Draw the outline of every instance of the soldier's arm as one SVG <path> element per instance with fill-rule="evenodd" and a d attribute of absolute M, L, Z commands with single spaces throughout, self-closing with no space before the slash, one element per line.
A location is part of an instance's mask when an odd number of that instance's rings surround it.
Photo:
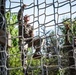
<path fill-rule="evenodd" d="M 32 37 L 34 36 L 33 31 L 33 27 L 31 25 L 31 29 L 29 33 L 31 38 Z"/>
<path fill-rule="evenodd" d="M 30 36 L 33 37 L 34 36 L 33 31 L 34 30 L 30 31 Z"/>
<path fill-rule="evenodd" d="M 24 9 L 24 7 L 26 7 L 25 3 L 23 6 L 22 5 L 18 13 L 18 17 L 17 15 L 19 25 L 23 25 L 21 24 L 23 15 Z"/>

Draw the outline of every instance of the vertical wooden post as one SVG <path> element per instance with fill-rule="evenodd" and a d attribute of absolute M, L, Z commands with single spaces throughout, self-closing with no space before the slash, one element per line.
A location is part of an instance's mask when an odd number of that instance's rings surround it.
<path fill-rule="evenodd" d="M 5 26 L 5 2 L 6 2 L 6 0 L 0 0 L 0 14 L 2 15 L 0 16 L 0 28 L 1 30 L 0 33 L 1 33 L 0 37 L 6 34 L 5 31 L 6 28 L 5 28 L 6 26 Z M 0 62 L 0 65 L 4 65 L 7 66 L 8 63 L 7 63 L 7 57 L 6 57 L 6 53 L 5 53 L 7 51 L 0 53 L 0 60 L 2 60 L 2 61 Z M 6 50 L 5 46 L 6 44 L 5 43 L 6 43 L 6 38 L 4 37 L 2 39 L 0 39 L 0 42 L 2 42 L 2 43 L 0 43 L 0 45 L 3 48 L 3 50 Z M 3 72 L 3 73 L 1 73 L 1 75 L 9 75 L 5 67 L 0 67 L 1 70 L 1 72 Z M 2 59 L 4 58 L 4 61 Z M 2 62 L 4 62 L 3 64 Z M 2 33 L 1 32 L 2 32 Z M 1 40 L 2 40 L 2 41 Z M 1 49 L 2 50 L 2 49 Z M 5 71 L 5 72 L 4 72 Z"/>
<path fill-rule="evenodd" d="M 0 0 L 0 6 L 1 4 L 0 9 L 0 11 L 3 16 L 5 16 L 5 1 L 7 0 Z M 0 22 L 4 21 L 2 20 L 4 19 L 0 18 Z M 3 30 L 5 30 L 5 24 L 3 27 Z M 1 22 L 0 27 L 1 29 L 2 24 Z"/>
<path fill-rule="evenodd" d="M 1 17 L 0 17 L 0 30 L 2 28 L 2 30 L 4 30 L 5 31 L 5 24 L 3 24 L 3 27 L 1 22 L 3 22 L 3 17 L 5 16 L 5 2 L 6 0 L 0 0 L 0 13 L 1 13 Z M 5 55 L 5 53 L 0 53 L 0 60 L 2 60 L 3 57 L 1 57 Z M 1 71 L 3 71 L 4 68 L 3 67 L 0 67 Z M 6 73 L 1 73 L 1 75 L 6 75 Z M 4 48 L 4 45 L 1 44 L 1 47 L 3 47 Z M 2 61 L 0 61 L 0 65 L 2 65 Z M 1 55 L 3 55 L 1 56 Z M 2 50 L 2 49 L 1 49 Z M 5 61 L 5 60 L 4 61 Z"/>

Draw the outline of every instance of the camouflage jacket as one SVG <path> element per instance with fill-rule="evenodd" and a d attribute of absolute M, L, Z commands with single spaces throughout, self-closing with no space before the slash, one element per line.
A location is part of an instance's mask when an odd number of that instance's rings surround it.
<path fill-rule="evenodd" d="M 29 24 L 25 25 L 23 22 L 23 17 L 24 7 L 21 7 L 21 8 L 18 13 L 18 17 L 19 29 L 19 36 L 22 36 L 23 33 L 24 38 L 28 38 L 32 37 L 33 29 L 34 28 L 30 25 Z M 23 32 L 22 33 L 22 31 L 23 31 Z"/>

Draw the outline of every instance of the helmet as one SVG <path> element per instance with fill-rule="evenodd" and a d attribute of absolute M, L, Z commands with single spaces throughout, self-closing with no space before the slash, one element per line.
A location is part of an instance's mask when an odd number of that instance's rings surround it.
<path fill-rule="evenodd" d="M 27 15 L 24 16 L 24 21 L 26 22 L 30 20 L 30 17 Z"/>

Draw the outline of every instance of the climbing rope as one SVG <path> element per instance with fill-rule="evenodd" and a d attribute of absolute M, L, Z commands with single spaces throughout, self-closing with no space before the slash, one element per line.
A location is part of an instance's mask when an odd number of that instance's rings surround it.
<path fill-rule="evenodd" d="M 75 18 L 76 14 L 76 9 L 75 11 L 76 5 L 76 1 L 74 0 L 43 0 L 28 0 L 28 3 L 27 0 L 17 0 L 19 1 L 11 0 L 6 0 L 6 2 L 5 13 L 10 12 L 10 14 L 15 13 L 17 16 L 19 10 L 23 4 L 27 4 L 27 6 L 24 11 L 23 17 L 25 13 L 29 15 L 31 20 L 30 20 L 29 24 L 33 26 L 34 32 L 34 36 L 32 42 L 32 46 L 29 50 L 29 48 L 27 48 L 27 52 L 25 54 L 24 53 L 24 44 L 20 45 L 17 46 L 18 49 L 20 46 L 22 50 L 18 51 L 18 53 L 15 53 L 14 50 L 12 55 L 10 51 L 9 53 L 7 47 L 5 47 L 7 50 L 5 54 L 7 54 L 8 57 L 3 58 L 6 59 L 9 57 L 9 60 L 12 56 L 16 59 L 18 54 L 18 56 L 19 62 L 23 61 L 20 57 L 21 54 L 23 53 L 25 56 L 24 58 L 23 58 L 25 62 L 24 63 L 27 67 L 28 73 L 31 73 L 31 75 L 35 75 L 36 71 L 35 71 L 37 68 L 38 72 L 37 74 L 45 75 L 49 75 L 50 72 L 53 75 L 54 75 L 55 71 L 54 70 L 55 70 L 59 71 L 60 75 L 64 75 L 65 71 L 72 68 L 75 69 L 76 64 L 75 49 L 74 44 L 73 46 L 74 41 L 69 45 L 64 45 L 64 38 L 67 36 L 71 36 L 73 40 L 74 35 L 73 34 L 73 19 Z M 41 58 L 39 59 L 34 59 L 33 56 L 35 51 L 33 43 L 34 39 L 35 39 L 38 38 L 40 39 L 40 46 Z M 65 35 L 65 34 L 63 35 L 59 27 L 65 27 L 63 23 L 63 19 L 66 19 L 64 18 L 68 18 L 70 22 L 71 31 L 71 35 L 70 33 Z M 14 69 L 19 70 L 20 70 L 21 73 L 22 69 L 26 66 L 19 65 L 21 66 L 11 67 L 11 65 L 7 66 L 7 64 L 4 64 L 0 66 L 4 67 L 6 69 L 5 71 L 9 71 L 10 74 Z M 6 27 L 16 26 L 15 27 L 18 31 L 18 23 L 17 21 L 12 24 L 10 22 L 12 19 L 12 15 L 10 15 L 10 18 L 8 23 Z M 24 42 L 26 40 L 31 39 L 29 38 L 25 39 L 22 34 L 22 36 L 17 35 L 17 36 L 10 35 L 13 37 L 11 38 L 9 38 L 13 41 L 12 39 L 19 39 L 17 38 L 22 37 L 22 41 Z M 4 24 L 6 23 L 4 18 L 1 12 L 0 11 L 0 16 L 3 20 L 4 21 L 0 22 L 1 28 L 2 29 Z M 75 59 L 75 63 L 72 65 L 68 65 L 68 61 L 71 61 L 66 59 L 74 58 Z M 67 47 L 72 47 L 72 50 L 68 51 L 63 50 L 66 48 L 70 49 Z M 69 55 L 71 51 L 73 52 L 74 56 L 68 56 L 68 53 Z M 43 38 L 44 42 L 42 44 L 42 40 Z M 1 63 L 2 61 L 4 59 L 0 59 Z M 0 50 L 0 53 L 4 52 Z M 2 74 L 4 75 L 3 73 L 4 71 L 2 71 Z M 14 48 L 15 49 L 14 45 L 12 48 Z M 33 65 L 33 61 L 35 61 L 34 63 Z M 24 24 L 23 21 L 22 24 Z M 7 75 L 7 74 L 8 73 L 4 74 Z M 22 32 L 23 34 L 23 29 Z M 27 64 L 26 62 L 27 60 Z M 1 72 L 1 68 L 0 70 Z M 54 73 L 52 72 L 54 71 Z M 9 62 L 8 63 L 9 65 Z"/>

